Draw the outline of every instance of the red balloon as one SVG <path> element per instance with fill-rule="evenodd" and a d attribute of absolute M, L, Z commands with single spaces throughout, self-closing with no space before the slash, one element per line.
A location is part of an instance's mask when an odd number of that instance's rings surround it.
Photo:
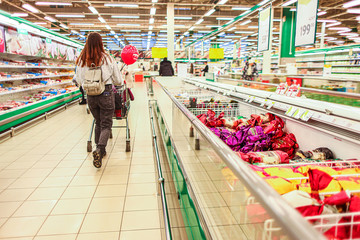
<path fill-rule="evenodd" d="M 131 45 L 127 45 L 122 49 L 121 56 L 122 59 L 125 64 L 130 65 L 136 62 L 139 56 L 139 53 L 136 47 Z"/>

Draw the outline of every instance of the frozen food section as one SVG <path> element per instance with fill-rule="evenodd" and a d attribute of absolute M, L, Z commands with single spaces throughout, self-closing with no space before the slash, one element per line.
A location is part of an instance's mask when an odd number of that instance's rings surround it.
<path fill-rule="evenodd" d="M 340 239 L 355 239 L 359 237 L 359 209 L 360 176 L 358 155 L 360 155 L 360 108 L 353 107 L 307 99 L 298 99 L 279 95 L 269 92 L 221 83 L 196 79 L 166 78 L 157 77 L 154 86 L 154 100 L 152 104 L 171 171 L 187 233 L 188 239 L 330 239 L 336 237 Z M 244 141 L 236 134 L 242 134 Z"/>

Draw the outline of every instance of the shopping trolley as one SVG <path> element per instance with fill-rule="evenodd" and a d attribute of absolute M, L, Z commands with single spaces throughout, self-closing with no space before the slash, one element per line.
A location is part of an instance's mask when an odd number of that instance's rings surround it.
<path fill-rule="evenodd" d="M 113 119 L 118 120 L 125 120 L 126 125 L 113 125 L 112 128 L 126 128 L 126 152 L 130 152 L 131 151 L 130 140 L 130 131 L 128 119 L 128 116 L 130 108 L 130 97 L 125 83 L 124 85 L 120 86 L 116 86 L 115 89 L 113 88 L 114 91 L 117 96 L 114 97 L 121 99 L 120 109 L 121 107 L 121 116 L 116 116 L 114 113 Z M 89 138 L 87 142 L 87 151 L 90 152 L 92 151 L 92 138 L 95 126 L 95 118 L 92 123 L 90 134 Z M 112 131 L 110 135 L 110 136 L 111 140 L 113 137 Z"/>

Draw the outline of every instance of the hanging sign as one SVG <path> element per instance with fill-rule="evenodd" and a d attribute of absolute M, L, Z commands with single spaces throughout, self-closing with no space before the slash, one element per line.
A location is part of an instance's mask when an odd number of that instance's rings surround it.
<path fill-rule="evenodd" d="M 258 35 L 258 51 L 265 51 L 269 50 L 270 36 L 271 15 L 271 6 L 270 6 L 265 9 L 259 12 L 259 25 L 258 30 L 259 28 Z"/>
<path fill-rule="evenodd" d="M 297 14 L 295 44 L 295 46 L 299 46 L 313 44 L 315 43 L 316 34 L 318 5 L 318 0 L 298 0 L 297 7 Z"/>

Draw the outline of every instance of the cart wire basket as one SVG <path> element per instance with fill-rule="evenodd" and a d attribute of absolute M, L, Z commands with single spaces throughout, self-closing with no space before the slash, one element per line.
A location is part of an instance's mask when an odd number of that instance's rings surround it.
<path fill-rule="evenodd" d="M 121 110 L 121 117 L 120 115 L 116 116 L 114 113 L 113 119 L 121 121 L 121 120 L 125 120 L 125 125 L 113 125 L 112 128 L 125 128 L 126 130 L 126 152 L 130 152 L 131 151 L 130 140 L 130 131 L 128 119 L 128 115 L 130 110 L 130 97 L 126 84 L 125 84 L 121 86 L 114 86 L 113 89 L 115 94 L 115 98 L 117 102 L 116 105 L 118 105 Z M 95 118 L 92 123 L 90 134 L 89 138 L 87 142 L 87 151 L 90 152 L 92 151 L 92 142 L 93 134 L 95 126 Z M 111 131 L 110 138 L 113 138 L 113 135 Z"/>

